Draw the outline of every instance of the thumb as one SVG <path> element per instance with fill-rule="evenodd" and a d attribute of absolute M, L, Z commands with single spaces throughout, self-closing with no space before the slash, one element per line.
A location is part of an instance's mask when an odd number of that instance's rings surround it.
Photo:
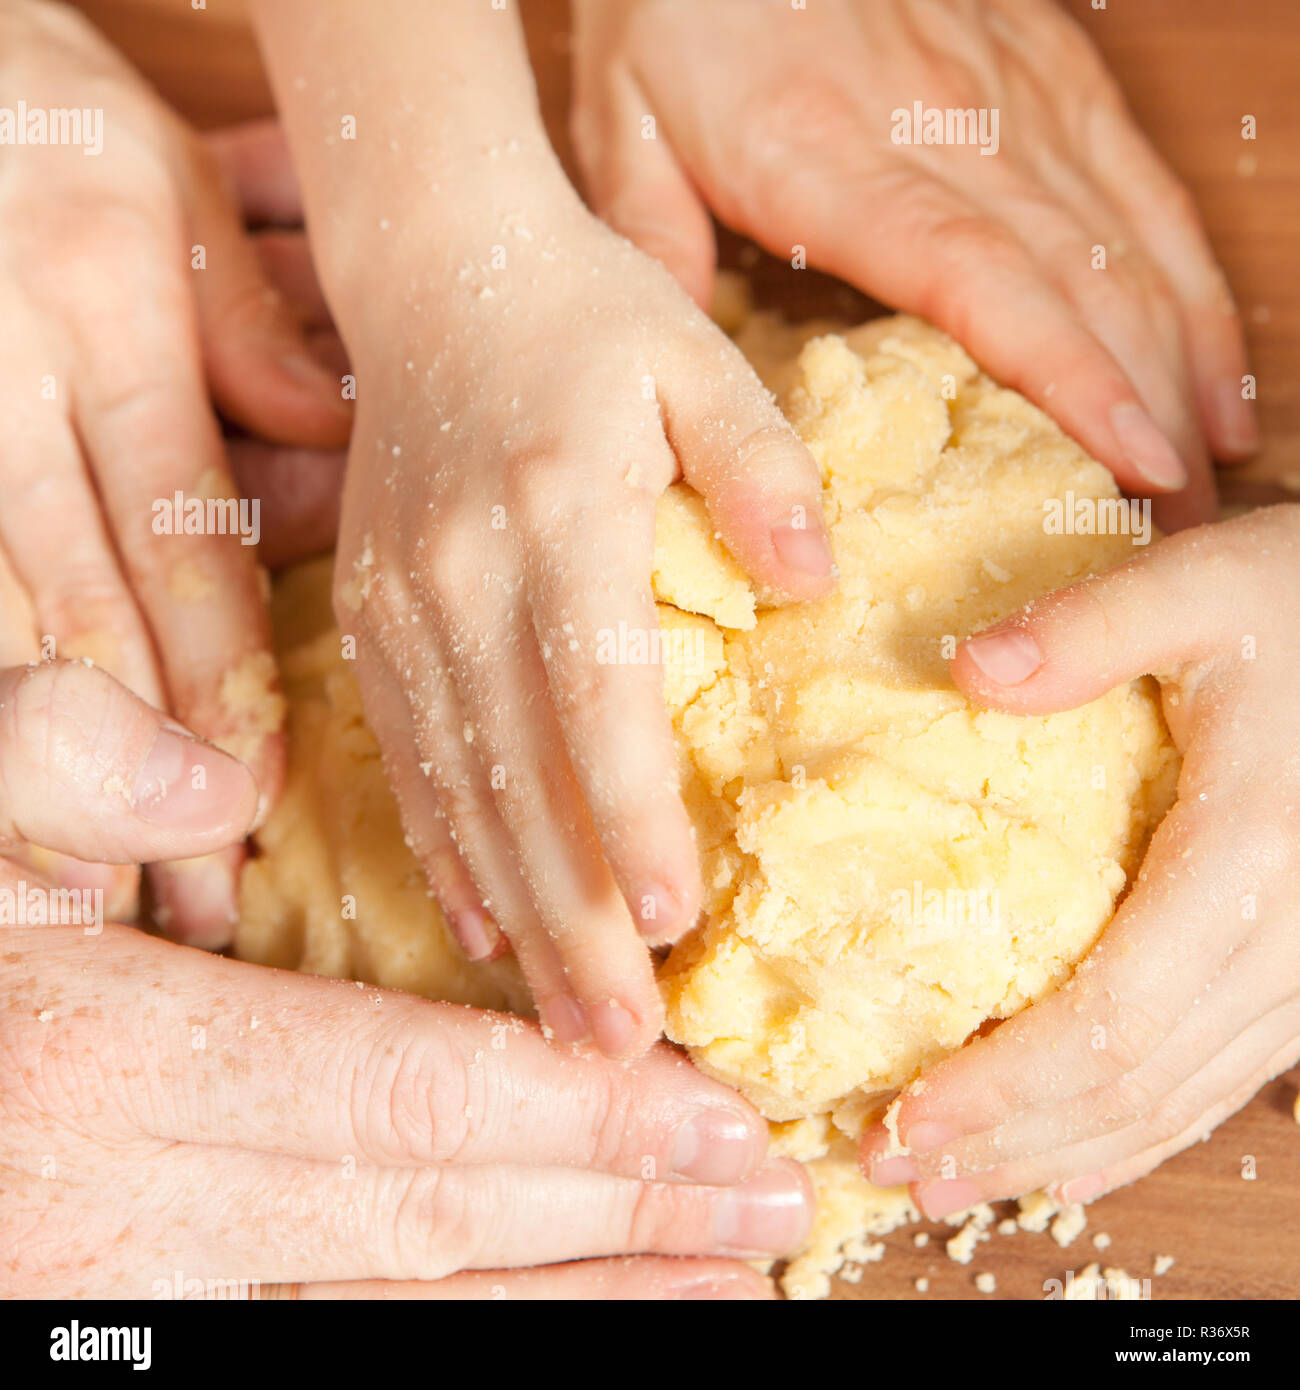
<path fill-rule="evenodd" d="M 1236 522 L 1179 532 L 1110 571 L 1045 595 L 1006 620 L 962 642 L 950 666 L 955 683 L 976 703 L 1015 713 L 1036 714 L 1075 708 L 1144 673 L 1168 676 L 1239 648 L 1245 634 L 1242 614 L 1253 610 L 1243 595 L 1252 584 L 1250 548 Z"/>
<path fill-rule="evenodd" d="M 84 860 L 121 864 L 194 857 L 241 840 L 251 826 L 257 810 L 257 788 L 251 773 L 239 762 L 177 727 L 102 670 L 77 662 L 52 662 L 0 670 L 0 845 L 27 842 Z"/>
<path fill-rule="evenodd" d="M 187 202 L 196 250 L 192 253 L 197 311 L 208 382 L 217 405 L 231 420 L 271 442 L 322 448 L 345 446 L 350 429 L 351 411 L 336 375 L 312 355 L 303 328 L 284 297 L 271 284 L 253 242 L 246 231 L 220 159 L 207 146 L 195 144 L 186 182 Z"/>
<path fill-rule="evenodd" d="M 628 74 L 616 70 L 609 78 L 609 90 L 598 99 L 580 94 L 573 107 L 572 128 L 574 146 L 592 210 L 617 232 L 664 265 L 705 313 L 712 308 L 716 262 L 716 248 L 711 218 L 649 112 L 649 106 Z"/>

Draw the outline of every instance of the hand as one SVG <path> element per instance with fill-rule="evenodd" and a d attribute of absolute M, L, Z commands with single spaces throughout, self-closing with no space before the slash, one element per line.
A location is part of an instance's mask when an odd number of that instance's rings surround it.
<path fill-rule="evenodd" d="M 356 637 L 360 685 L 413 846 L 461 944 L 472 958 L 493 952 L 499 923 L 521 962 L 547 1027 L 565 1043 L 591 1039 L 610 1057 L 640 1054 L 660 1032 L 663 1012 L 645 943 L 670 941 L 694 923 L 702 892 L 692 830 L 684 809 L 659 665 L 601 664 L 600 633 L 657 628 L 650 585 L 656 497 L 681 475 L 702 495 L 723 542 L 773 600 L 824 594 L 833 582 L 816 466 L 736 349 L 689 301 L 664 270 L 597 223 L 557 179 L 547 200 L 514 193 L 517 236 L 494 221 L 450 246 L 447 228 L 422 255 L 418 275 L 441 280 L 436 310 L 410 304 L 407 273 L 386 262 L 385 280 L 401 290 L 394 300 L 377 283 L 335 307 L 363 386 L 344 493 L 335 604 L 343 635 Z M 492 243 L 504 234 L 509 248 L 506 268 L 490 267 Z"/>
<path fill-rule="evenodd" d="M 63 6 L 11 2 L 0 8 L 0 94 L 21 95 L 30 109 L 102 110 L 102 131 L 82 130 L 84 145 L 6 145 L 0 198 L 0 312 L 6 327 L 1 377 L 8 444 L 0 470 L 6 504 L 0 512 L 0 548 L 32 607 L 32 628 L 45 655 L 90 657 L 147 701 L 246 758 L 267 806 L 278 788 L 284 751 L 274 718 L 274 674 L 254 552 L 235 535 L 159 535 L 154 530 L 157 502 L 228 495 L 232 487 L 208 391 L 228 416 L 272 441 L 324 447 L 345 442 L 349 417 L 336 380 L 310 357 L 302 332 L 267 280 L 215 155 L 166 108 L 85 21 Z M 215 857 L 162 869 L 154 881 L 158 919 L 183 938 L 220 946 L 228 939 L 239 851 L 234 847 Z M 191 268 L 200 247 L 206 267 Z"/>
<path fill-rule="evenodd" d="M 1214 493 L 1206 446 L 1225 461 L 1245 457 L 1259 442 L 1251 406 L 1241 395 L 1246 363 L 1241 324 L 1188 194 L 1143 137 L 1096 51 L 1079 27 L 1048 0 L 824 0 L 798 11 L 783 0 L 738 5 L 728 0 L 576 0 L 574 138 L 596 210 L 639 246 L 662 258 L 701 304 L 710 300 L 715 248 L 706 208 L 783 259 L 804 246 L 809 261 L 891 305 L 927 318 L 962 342 L 990 375 L 1034 400 L 1132 491 L 1166 493 L 1156 517 L 1168 530 L 1213 518 Z M 958 144 L 893 143 L 899 110 L 910 117 L 916 102 L 937 110 L 983 109 L 998 115 L 996 155 Z M 656 120 L 656 139 L 642 138 L 646 117 Z M 1092 268 L 1098 245 L 1106 249 L 1106 269 Z"/>
<path fill-rule="evenodd" d="M 66 907 L 11 858 L 11 850 L 29 836 L 71 855 L 120 862 L 209 853 L 245 833 L 258 805 L 255 783 L 242 764 L 174 727 L 103 672 L 74 663 L 54 663 L 0 672 L 0 894 L 59 905 L 63 924 L 0 929 L 0 1249 L 0 1297 L 170 1297 L 178 1275 L 206 1286 L 239 1280 L 264 1295 L 287 1283 L 319 1297 L 584 1297 L 770 1297 L 767 1282 L 730 1259 L 617 1258 L 514 1275 L 471 1272 L 606 1256 L 761 1256 L 790 1252 L 806 1237 L 812 1197 L 801 1167 L 765 1161 L 766 1126 L 742 1100 L 660 1047 L 636 1068 L 558 1053 L 520 1020 L 211 957 L 97 919 L 70 926 Z"/>
<path fill-rule="evenodd" d="M 1184 759 L 1176 804 L 1156 831 L 1137 881 L 1098 943 L 1067 985 L 939 1065 L 906 1093 L 897 1116 L 897 1133 L 912 1155 L 886 1159 L 887 1137 L 879 1125 L 863 1139 L 862 1164 L 874 1183 L 912 1182 L 919 1205 L 931 1218 L 1056 1182 L 1061 1202 L 1086 1201 L 1146 1174 L 1170 1155 L 1198 1140 L 1300 1056 L 1300 716 L 1295 699 L 1300 625 L 1300 506 L 1279 507 L 1160 542 L 1131 563 L 1038 600 L 1012 619 L 962 644 L 953 663 L 954 679 L 974 702 L 1012 713 L 1033 716 L 1077 707 L 1143 672 L 1158 675 L 1170 730 Z"/>

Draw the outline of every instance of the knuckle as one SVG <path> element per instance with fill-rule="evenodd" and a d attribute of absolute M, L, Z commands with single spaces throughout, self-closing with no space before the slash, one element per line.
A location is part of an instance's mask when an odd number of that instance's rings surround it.
<path fill-rule="evenodd" d="M 396 1278 L 432 1280 L 454 1273 L 470 1264 L 477 1246 L 477 1204 L 462 1200 L 458 1202 L 449 1190 L 454 1183 L 451 1170 L 428 1167 L 405 1171 L 394 1179 L 402 1188 L 392 1206 L 383 1238 Z"/>
<path fill-rule="evenodd" d="M 361 1152 L 373 1161 L 402 1163 L 424 1158 L 431 1150 L 433 1162 L 453 1160 L 464 1150 L 470 1135 L 468 1117 L 471 1113 L 467 1072 L 454 1046 L 438 1032 L 413 1043 L 404 1025 L 400 1033 L 389 1031 L 376 1040 L 354 1070 L 351 1103 L 353 1127 Z"/>
<path fill-rule="evenodd" d="M 950 334 L 965 342 L 977 336 L 986 297 L 1000 279 L 1007 288 L 1026 271 L 1027 255 L 1018 238 L 1007 228 L 979 214 L 956 214 L 944 218 L 933 228 L 933 241 L 939 253 L 922 294 L 922 315 L 947 326 Z"/>
<path fill-rule="evenodd" d="M 1115 1006 L 1103 1022 L 1103 1045 L 1096 1049 L 1104 1085 L 1119 1109 L 1133 1120 L 1148 1112 L 1152 1100 L 1149 1061 L 1167 1036 L 1168 1026 L 1139 1005 L 1129 1003 Z"/>
<path fill-rule="evenodd" d="M 596 1108 L 590 1129 L 593 1138 L 590 1161 L 591 1166 L 607 1170 L 629 1171 L 647 1159 L 657 1163 L 657 1155 L 639 1152 L 636 1136 L 639 1132 L 630 1090 L 622 1076 L 607 1076 L 600 1080 L 593 1102 Z M 662 1175 L 652 1172 L 647 1177 L 653 1181 Z"/>
<path fill-rule="evenodd" d="M 707 1193 L 684 1185 L 642 1183 L 634 1199 L 628 1224 L 628 1250 L 632 1252 L 671 1252 L 692 1248 L 697 1242 L 701 1220 L 711 1199 Z"/>

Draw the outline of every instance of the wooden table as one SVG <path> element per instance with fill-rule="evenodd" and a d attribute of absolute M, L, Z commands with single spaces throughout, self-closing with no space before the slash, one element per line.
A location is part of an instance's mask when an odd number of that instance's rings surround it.
<path fill-rule="evenodd" d="M 1089 0 L 1067 2 L 1105 53 L 1145 129 L 1195 194 L 1246 321 L 1266 446 L 1244 475 L 1259 480 L 1300 479 L 1300 145 L 1300 6 L 1289 0 L 1112 0 L 1107 10 L 1093 10 Z M 1299 1071 L 1275 1081 L 1205 1143 L 1183 1152 L 1141 1183 L 1103 1198 L 1089 1209 L 1089 1230 L 1065 1251 L 1043 1236 L 995 1234 L 966 1268 L 947 1261 L 941 1244 L 950 1229 L 933 1225 L 930 1245 L 915 1249 L 912 1229 L 887 1238 L 886 1259 L 866 1267 L 859 1285 L 839 1284 L 836 1296 L 848 1298 L 917 1298 L 914 1279 L 929 1278 L 928 1298 L 977 1298 L 974 1274 L 984 1269 L 997 1275 L 996 1298 L 1042 1298 L 1044 1281 L 1097 1260 L 1146 1278 L 1156 1254 L 1175 1257 L 1171 1271 L 1151 1281 L 1153 1297 L 1292 1298 L 1300 1285 L 1300 1130 L 1291 1115 Z M 208 0 L 206 10 L 193 10 L 188 0 L 81 0 L 81 5 L 176 105 L 203 126 L 270 112 L 269 94 L 239 0 Z M 560 0 L 526 0 L 525 9 L 552 136 L 567 158 L 564 3 Z M 762 299 L 797 315 L 860 306 L 839 287 L 764 259 L 755 270 Z M 1239 136 L 1242 115 L 1256 115 L 1259 139 L 1248 145 Z M 1112 1237 L 1108 1250 L 1094 1251 L 1090 1237 L 1101 1230 Z M 724 258 L 734 260 L 741 245 L 724 238 Z"/>

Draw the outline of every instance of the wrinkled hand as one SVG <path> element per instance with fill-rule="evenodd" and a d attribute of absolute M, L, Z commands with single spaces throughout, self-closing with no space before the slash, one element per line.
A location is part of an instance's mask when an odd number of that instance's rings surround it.
<path fill-rule="evenodd" d="M 208 391 L 226 415 L 268 440 L 300 446 L 341 446 L 350 421 L 335 378 L 311 356 L 299 324 L 269 284 L 217 155 L 168 109 L 85 21 L 64 6 L 17 3 L 0 10 L 0 89 L 36 109 L 102 110 L 101 149 L 91 121 L 81 144 L 6 145 L 0 187 L 0 317 L 6 323 L 1 376 L 7 445 L 1 463 L 0 554 L 30 602 L 33 635 L 43 656 L 88 656 L 147 701 L 207 737 L 239 749 L 257 779 L 264 807 L 276 795 L 284 750 L 257 700 L 242 704 L 238 694 L 268 670 L 269 637 L 254 550 L 232 534 L 156 534 L 156 503 L 230 495 L 232 486 Z M 183 938 L 218 945 L 228 939 L 239 850 L 161 870 L 154 876 L 158 918 Z"/>
<path fill-rule="evenodd" d="M 1146 141 L 1085 32 L 1049 0 L 828 0 L 796 10 L 786 0 L 576 0 L 574 138 L 596 211 L 635 242 L 664 261 L 701 304 L 710 301 L 715 249 L 706 208 L 783 259 L 804 247 L 809 264 L 840 276 L 893 307 L 924 316 L 956 337 L 991 375 L 1038 403 L 1131 491 L 1147 494 L 1188 486 L 1159 505 L 1156 518 L 1168 530 L 1213 517 L 1213 485 L 1207 449 L 1223 460 L 1241 459 L 1258 444 L 1251 404 L 1241 398 L 1246 362 L 1240 322 L 1189 195 Z M 998 115 L 996 155 L 965 144 L 894 143 L 895 111 L 911 115 L 916 102 L 929 109 L 985 109 Z M 1094 269 L 1097 246 L 1105 249 L 1105 269 Z"/>
<path fill-rule="evenodd" d="M 507 1275 L 504 1268 L 628 1254 L 744 1256 L 787 1253 L 805 1237 L 812 1199 L 802 1169 L 788 1162 L 765 1163 L 766 1126 L 741 1099 L 661 1047 L 634 1069 L 557 1052 L 521 1020 L 217 958 L 94 919 L 75 922 L 63 899 L 44 896 L 62 924 L 0 928 L 0 1209 L 0 1296 L 171 1296 L 177 1283 L 267 1295 L 296 1283 L 308 1297 L 770 1297 L 768 1283 L 729 1259 L 610 1259 Z M 30 903 L 46 886 L 13 856 L 27 839 L 85 859 L 122 863 L 208 853 L 245 835 L 259 799 L 244 765 L 173 726 L 105 673 L 73 661 L 0 671 L 0 893 Z"/>
<path fill-rule="evenodd" d="M 1176 804 L 1156 831 L 1137 882 L 1099 941 L 1065 986 L 934 1068 L 907 1094 L 898 1112 L 898 1134 L 911 1156 L 886 1158 L 887 1137 L 879 1125 L 863 1139 L 863 1165 L 874 1182 L 911 1182 L 922 1209 L 933 1218 L 1054 1183 L 1063 1202 L 1085 1201 L 1141 1176 L 1239 1109 L 1268 1080 L 1300 1059 L 1300 721 L 1295 696 L 1300 667 L 1300 508 L 1289 505 L 1163 540 L 1131 563 L 1038 600 L 1012 619 L 962 644 L 953 664 L 954 678 L 975 703 L 1030 716 L 1073 708 L 1144 672 L 1158 675 L 1170 730 L 1184 758 Z"/>

